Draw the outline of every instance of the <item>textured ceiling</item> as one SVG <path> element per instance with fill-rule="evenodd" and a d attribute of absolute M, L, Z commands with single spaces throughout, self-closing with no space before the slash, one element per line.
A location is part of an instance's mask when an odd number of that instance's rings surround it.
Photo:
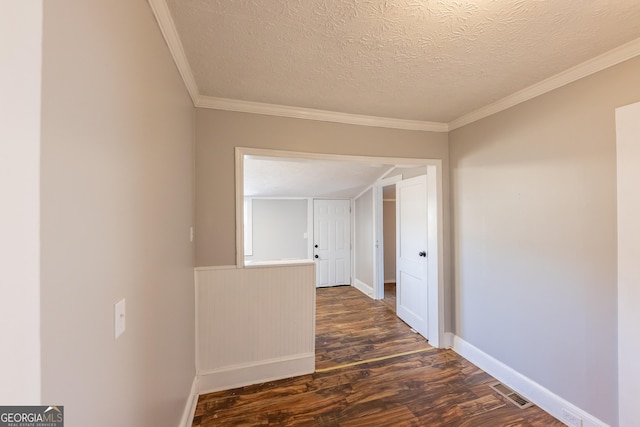
<path fill-rule="evenodd" d="M 383 117 L 442 122 L 447 122 L 612 49 L 640 36 L 640 0 L 634 0 L 377 0 L 166 0 L 201 95 Z"/>

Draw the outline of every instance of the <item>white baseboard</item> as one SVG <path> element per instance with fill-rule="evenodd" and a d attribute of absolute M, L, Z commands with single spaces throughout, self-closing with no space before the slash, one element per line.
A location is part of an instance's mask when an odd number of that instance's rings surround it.
<path fill-rule="evenodd" d="M 354 287 L 359 290 L 363 293 L 372 298 L 374 297 L 373 287 L 361 281 L 356 278 L 354 278 Z"/>
<path fill-rule="evenodd" d="M 194 416 L 198 400 L 199 395 L 198 390 L 198 381 L 196 376 L 194 378 L 188 399 L 187 399 L 181 420 L 179 426 L 182 427 L 191 427 L 193 423 Z"/>
<path fill-rule="evenodd" d="M 527 377 L 523 375 L 459 337 L 453 334 L 453 350 L 460 355 L 538 406 L 559 420 L 567 424 L 582 427 L 609 427 L 608 425 L 590 414 L 574 405 Z M 577 417 L 582 419 L 582 424 L 569 423 L 563 417 L 563 410 L 568 410 Z"/>
<path fill-rule="evenodd" d="M 385 285 L 387 283 L 396 283 L 396 279 L 394 278 L 392 279 L 385 279 L 384 281 Z"/>
<path fill-rule="evenodd" d="M 305 353 L 281 358 L 273 359 L 250 363 L 230 366 L 202 372 L 198 376 L 198 386 L 200 394 L 229 389 L 307 374 L 315 372 L 315 353 Z"/>

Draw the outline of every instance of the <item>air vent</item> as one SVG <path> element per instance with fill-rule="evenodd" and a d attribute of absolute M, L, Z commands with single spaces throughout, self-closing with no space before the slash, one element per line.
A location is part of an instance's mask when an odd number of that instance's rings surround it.
<path fill-rule="evenodd" d="M 511 389 L 499 382 L 488 384 L 492 389 L 510 401 L 519 408 L 524 409 L 531 407 L 533 404 L 515 392 Z"/>

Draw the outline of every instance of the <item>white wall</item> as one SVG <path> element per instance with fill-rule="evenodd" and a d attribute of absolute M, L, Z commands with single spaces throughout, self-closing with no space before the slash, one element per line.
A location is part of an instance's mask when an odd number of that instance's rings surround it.
<path fill-rule="evenodd" d="M 0 269 L 2 276 L 0 283 L 0 336 L 2 341 L 0 355 L 0 401 L 2 405 L 40 404 L 40 268 L 39 264 L 40 238 L 39 228 L 40 132 L 42 31 L 42 1 L 0 0 L 0 109 Z"/>
<path fill-rule="evenodd" d="M 369 189 L 355 200 L 355 221 L 354 225 L 355 233 L 355 254 L 354 275 L 355 279 L 371 289 L 371 294 L 374 286 L 374 264 L 373 260 L 374 254 L 373 227 L 373 217 L 374 213 L 373 204 L 373 190 Z"/>
<path fill-rule="evenodd" d="M 640 100 L 640 58 L 636 58 L 449 133 L 450 140 L 455 270 L 455 333 L 467 342 L 607 424 L 616 425 L 618 416 L 617 327 L 616 161 L 615 108 Z"/>
<path fill-rule="evenodd" d="M 144 0 L 60 0 L 44 2 L 42 101 L 41 201 L 42 401 L 65 405 L 68 426 L 178 426 L 195 378 L 195 315 L 193 273 L 193 247 L 188 235 L 193 219 L 193 171 L 194 109 L 149 6 Z M 114 341 L 114 303 L 126 297 L 126 333 Z"/>
<path fill-rule="evenodd" d="M 618 243 L 618 365 L 619 426 L 632 426 L 637 424 L 640 417 L 640 410 L 637 399 L 640 394 L 640 363 L 638 363 L 640 351 L 640 262 L 640 202 L 640 102 L 616 110 L 617 149 Z"/>
<path fill-rule="evenodd" d="M 252 201 L 253 210 L 252 221 L 253 255 L 244 257 L 246 260 L 257 261 L 292 258 L 308 259 L 308 237 L 304 237 L 308 230 L 308 199 L 260 199 L 256 198 Z"/>

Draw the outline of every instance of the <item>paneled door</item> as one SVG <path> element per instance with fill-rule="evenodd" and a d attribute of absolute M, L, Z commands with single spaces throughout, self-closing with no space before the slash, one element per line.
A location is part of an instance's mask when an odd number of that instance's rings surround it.
<path fill-rule="evenodd" d="M 427 180 L 425 174 L 414 178 L 407 179 L 396 183 L 396 250 L 397 254 L 396 265 L 396 306 L 398 316 L 428 340 L 428 301 L 427 222 L 428 218 L 427 203 Z"/>
<path fill-rule="evenodd" d="M 350 284 L 351 267 L 350 222 L 350 200 L 328 200 L 316 199 L 314 203 L 314 259 L 316 263 L 316 287 L 322 287 L 346 284 Z"/>

